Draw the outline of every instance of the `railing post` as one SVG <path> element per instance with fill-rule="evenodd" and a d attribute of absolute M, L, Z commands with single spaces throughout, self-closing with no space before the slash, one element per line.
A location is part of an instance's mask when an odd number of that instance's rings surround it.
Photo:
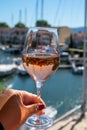
<path fill-rule="evenodd" d="M 84 28 L 85 37 L 84 38 L 84 45 L 83 58 L 84 71 L 83 72 L 83 78 L 82 91 L 82 104 L 81 108 L 82 112 L 82 115 L 85 116 L 86 106 L 86 85 L 87 71 L 87 66 L 86 62 L 87 54 L 87 0 L 85 0 L 85 15 Z"/>

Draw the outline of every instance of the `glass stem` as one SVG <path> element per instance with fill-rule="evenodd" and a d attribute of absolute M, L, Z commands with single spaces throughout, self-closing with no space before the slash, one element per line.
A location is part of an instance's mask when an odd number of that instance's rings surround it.
<path fill-rule="evenodd" d="M 43 83 L 38 81 L 36 83 L 37 95 L 37 96 L 41 97 L 41 89 L 43 85 Z"/>

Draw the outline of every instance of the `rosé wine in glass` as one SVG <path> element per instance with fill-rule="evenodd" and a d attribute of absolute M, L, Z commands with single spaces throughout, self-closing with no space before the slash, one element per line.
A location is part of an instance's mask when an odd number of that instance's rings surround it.
<path fill-rule="evenodd" d="M 55 28 L 36 27 L 35 27 L 30 27 L 26 36 L 25 45 L 24 43 L 23 53 L 22 57 L 23 65 L 25 69 L 35 82 L 36 84 L 37 95 L 40 96 L 42 96 L 41 95 L 40 91 L 42 87 L 44 82 L 52 75 L 56 72 L 59 66 L 60 60 L 60 55 L 58 50 L 59 50 L 58 40 L 58 36 L 57 29 Z M 29 118 L 28 119 L 26 123 L 29 128 L 34 128 L 38 129 L 38 130 L 42 128 L 42 129 L 46 129 L 47 128 L 53 124 L 53 120 L 45 114 L 40 116 L 34 115 Z"/>

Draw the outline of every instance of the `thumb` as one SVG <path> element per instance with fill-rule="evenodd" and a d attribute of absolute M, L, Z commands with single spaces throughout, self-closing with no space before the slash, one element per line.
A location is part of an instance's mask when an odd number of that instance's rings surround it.
<path fill-rule="evenodd" d="M 42 110 L 46 108 L 46 106 L 45 105 L 41 103 L 36 103 L 38 104 L 34 104 L 27 106 L 28 116 L 30 116 L 37 113 Z"/>

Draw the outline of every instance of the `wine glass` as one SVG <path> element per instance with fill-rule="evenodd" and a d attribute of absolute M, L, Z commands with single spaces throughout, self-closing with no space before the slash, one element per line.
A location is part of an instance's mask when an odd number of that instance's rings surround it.
<path fill-rule="evenodd" d="M 39 96 L 41 96 L 41 92 L 40 92 L 42 87 L 44 83 L 51 75 L 55 73 L 59 65 L 60 59 L 60 57 L 58 49 L 58 36 L 57 29 L 55 28 L 37 27 L 30 27 L 26 36 L 25 44 L 23 49 L 23 53 L 22 57 L 23 65 L 25 69 L 29 74 L 35 82 L 36 86 L 37 94 Z M 44 129 L 52 125 L 53 124 L 53 120 L 49 117 L 44 114 L 40 116 L 34 115 L 29 118 L 28 117 L 27 123 L 26 121 L 27 126 L 39 129 L 41 128 L 45 128 Z"/>

